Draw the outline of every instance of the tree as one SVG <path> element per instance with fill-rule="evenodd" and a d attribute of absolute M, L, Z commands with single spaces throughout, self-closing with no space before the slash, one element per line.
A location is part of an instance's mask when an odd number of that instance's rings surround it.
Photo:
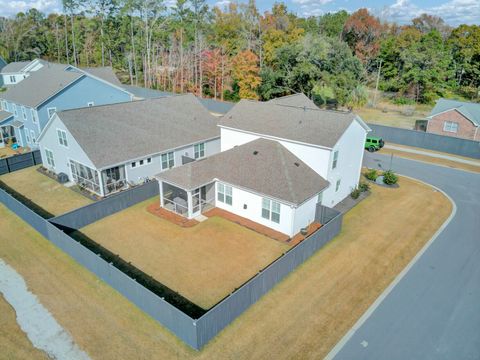
<path fill-rule="evenodd" d="M 239 53 L 233 58 L 232 65 L 233 76 L 239 87 L 239 97 L 245 99 L 258 99 L 257 89 L 261 83 L 261 79 L 259 75 L 259 57 L 250 50 L 246 50 Z"/>
<path fill-rule="evenodd" d="M 321 34 L 331 37 L 335 37 L 340 38 L 342 35 L 343 30 L 349 15 L 346 10 L 342 10 L 334 13 L 328 13 L 324 15 L 319 18 L 319 30 Z"/>
<path fill-rule="evenodd" d="M 361 61 L 369 68 L 371 62 L 377 55 L 379 50 L 380 40 L 383 28 L 378 18 L 375 17 L 370 14 L 367 9 L 359 9 L 348 18 L 343 29 L 343 38 Z"/>
<path fill-rule="evenodd" d="M 424 13 L 417 17 L 412 20 L 413 27 L 420 31 L 421 33 L 426 34 L 434 30 L 436 30 L 441 34 L 443 38 L 447 38 L 451 32 L 451 28 L 446 24 L 442 18 L 437 16 Z"/>

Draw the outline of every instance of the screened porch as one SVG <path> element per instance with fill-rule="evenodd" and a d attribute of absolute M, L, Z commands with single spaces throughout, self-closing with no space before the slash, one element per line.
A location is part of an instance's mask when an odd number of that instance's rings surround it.
<path fill-rule="evenodd" d="M 190 219 L 198 216 L 205 211 L 212 209 L 215 205 L 215 182 L 200 187 L 193 190 L 187 190 L 163 181 L 159 181 L 160 187 L 160 192 L 161 206 L 166 209 L 173 212 Z"/>

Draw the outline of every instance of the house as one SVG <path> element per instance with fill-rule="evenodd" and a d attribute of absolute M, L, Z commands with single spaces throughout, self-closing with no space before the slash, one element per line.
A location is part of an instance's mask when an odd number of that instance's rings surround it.
<path fill-rule="evenodd" d="M 54 114 L 39 137 L 39 145 L 44 166 L 56 174 L 64 173 L 74 182 L 100 196 L 105 196 L 127 188 L 131 185 L 140 183 L 160 172 L 220 152 L 220 132 L 217 126 L 217 119 L 207 111 L 192 94 L 167 97 L 61 111 Z"/>
<path fill-rule="evenodd" d="M 25 61 L 13 62 L 8 64 L 1 68 L 0 73 L 2 79 L 3 85 L 7 86 L 14 85 L 22 81 L 30 75 L 31 73 L 41 69 L 41 68 L 47 63 L 39 59 L 36 59 L 32 61 Z"/>
<path fill-rule="evenodd" d="M 276 141 L 259 138 L 252 141 L 211 156 L 202 160 L 194 162 L 160 173 L 156 177 L 160 185 L 160 199 L 162 207 L 188 218 L 198 217 L 205 209 L 217 207 L 292 237 L 314 221 L 317 203 L 329 183 L 284 146 Z"/>
<path fill-rule="evenodd" d="M 457 137 L 472 140 L 480 141 L 480 104 L 455 100 L 439 99 L 427 119 L 427 132 L 441 135 Z"/>
<path fill-rule="evenodd" d="M 277 141 L 332 185 L 322 193 L 321 203 L 325 206 L 333 207 L 349 195 L 353 189 L 358 186 L 363 159 L 365 138 L 370 129 L 359 116 L 351 112 L 343 112 L 320 109 L 302 93 L 265 102 L 242 100 L 220 119 L 219 124 L 221 131 L 221 151 L 225 151 L 260 138 Z"/>
<path fill-rule="evenodd" d="M 1 75 L 1 71 L 7 64 L 7 63 L 4 59 L 4 58 L 0 56 L 0 73 Z M 0 75 L 0 87 L 3 87 L 4 85 L 3 76 Z"/>
<path fill-rule="evenodd" d="M 40 68 L 34 71 L 30 70 L 29 74 L 15 85 L 8 87 L 7 91 L 0 93 L 0 98 L 2 110 L 13 114 L 13 118 L 0 122 L 0 127 L 7 128 L 9 132 L 13 132 L 15 139 L 20 146 L 34 148 L 38 148 L 37 141 L 39 135 L 49 120 L 56 111 L 99 105 L 131 101 L 133 95 L 115 83 L 111 83 L 112 70 L 102 68 L 95 71 L 88 72 L 70 65 L 52 64 L 41 61 L 32 61 L 28 67 L 34 64 L 42 64 Z M 24 66 L 21 71 L 26 71 Z"/>

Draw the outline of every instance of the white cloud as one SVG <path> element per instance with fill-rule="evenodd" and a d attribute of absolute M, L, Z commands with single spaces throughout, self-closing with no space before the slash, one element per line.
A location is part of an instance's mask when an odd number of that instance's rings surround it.
<path fill-rule="evenodd" d="M 333 1 L 334 0 L 292 0 L 293 5 L 294 4 L 299 5 L 299 15 L 308 17 L 309 16 L 319 16 L 325 13 L 324 8 L 323 10 L 323 5 L 327 4 Z"/>
<path fill-rule="evenodd" d="M 33 8 L 45 13 L 56 12 L 61 12 L 61 6 L 58 0 L 26 0 L 22 1 L 18 0 L 0 0 L 0 16 L 9 16 L 17 14 L 19 12 L 25 12 L 30 9 Z"/>
<path fill-rule="evenodd" d="M 449 24 L 454 26 L 463 23 L 472 24 L 480 22 L 480 0 L 450 0 L 438 5 L 427 7 L 420 7 L 408 0 L 398 0 L 393 4 L 386 7 L 380 11 L 382 18 L 400 23 L 400 24 L 409 22 L 414 18 L 424 13 L 438 16 L 444 19 Z"/>

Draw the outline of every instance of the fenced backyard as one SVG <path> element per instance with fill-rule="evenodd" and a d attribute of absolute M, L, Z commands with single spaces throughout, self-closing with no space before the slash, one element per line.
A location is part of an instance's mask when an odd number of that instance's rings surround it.
<path fill-rule="evenodd" d="M 39 150 L 32 151 L 22 154 L 11 156 L 6 158 L 0 159 L 0 175 L 6 174 L 15 171 L 36 165 L 42 163 L 41 154 Z"/>
<path fill-rule="evenodd" d="M 138 281 L 119 269 L 115 265 L 70 236 L 65 230 L 70 231 L 81 228 L 147 199 L 158 192 L 157 183 L 149 183 L 49 220 L 45 219 L 0 188 L 0 201 L 9 209 L 29 224 L 47 239 L 119 292 L 193 348 L 200 349 L 212 338 L 265 294 L 324 245 L 340 232 L 342 221 L 342 215 L 334 210 L 318 206 L 317 221 L 323 220 L 323 227 L 300 243 L 288 250 L 276 260 L 261 270 L 237 289 L 207 311 L 190 316 L 167 301 L 165 297 L 160 296 L 147 288 Z"/>

